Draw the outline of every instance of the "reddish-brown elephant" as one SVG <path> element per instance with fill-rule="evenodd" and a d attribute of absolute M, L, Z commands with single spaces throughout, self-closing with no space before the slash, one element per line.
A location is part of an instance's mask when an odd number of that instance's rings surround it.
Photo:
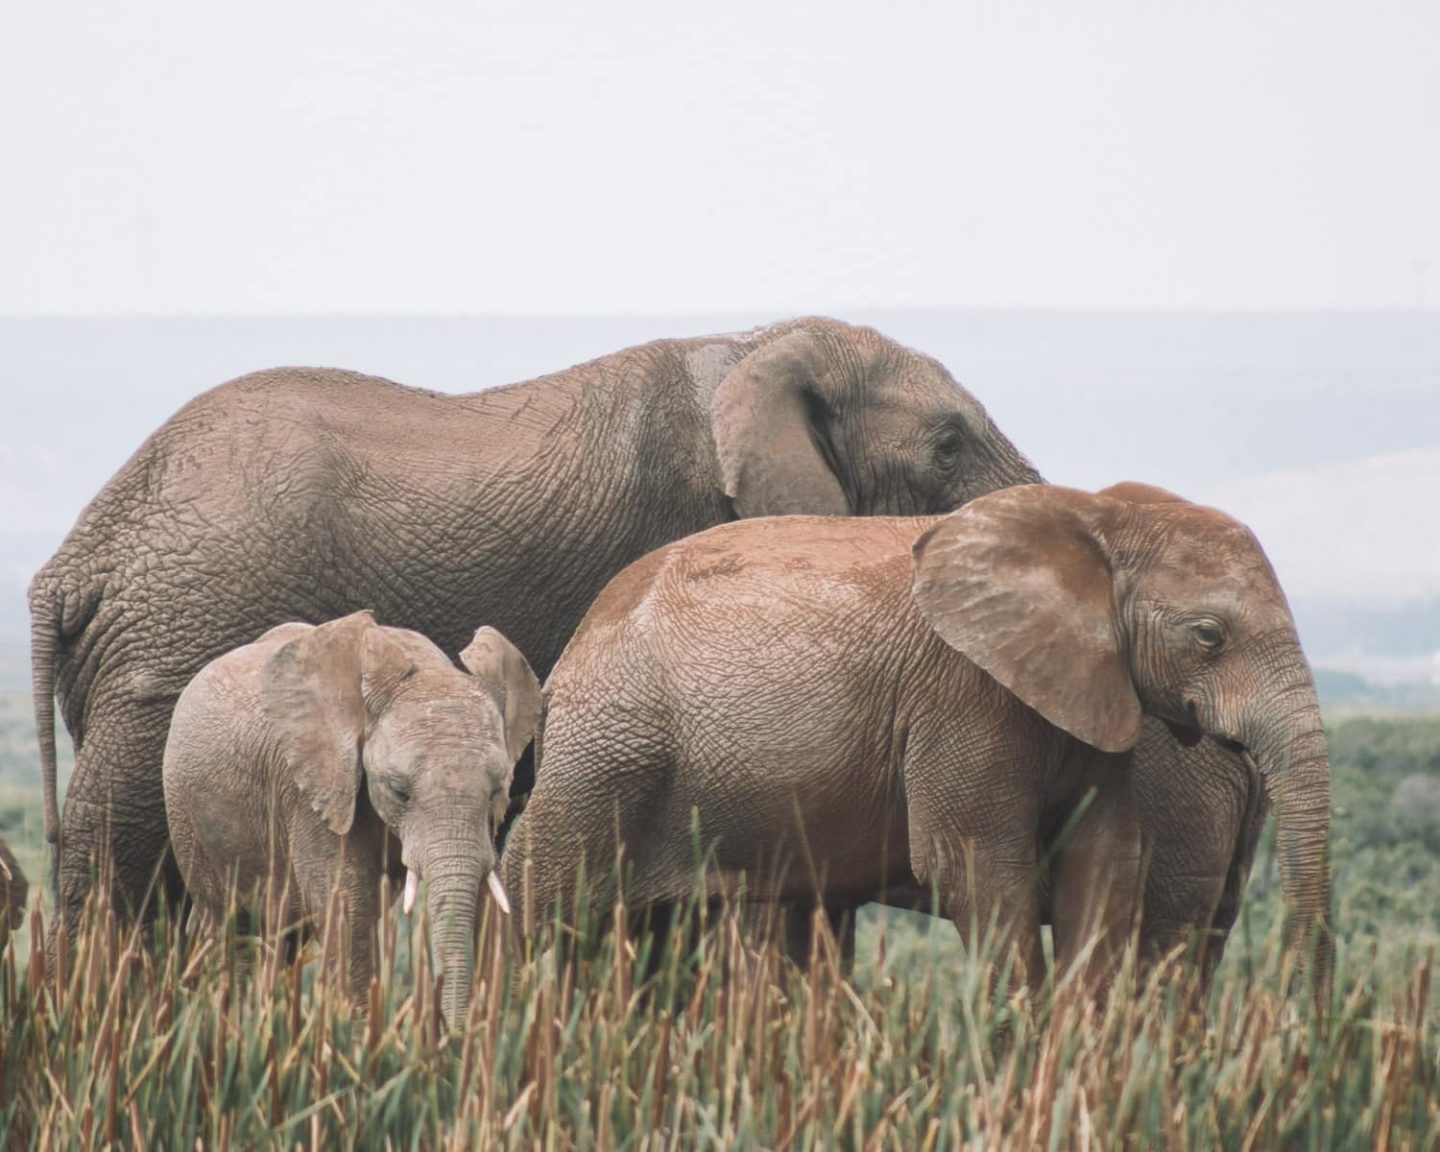
<path fill-rule="evenodd" d="M 1257 540 L 1233 518 L 1150 489 L 1124 486 L 1105 496 L 1034 484 L 988 495 L 941 519 L 772 518 L 726 525 L 656 551 L 618 575 L 593 606 L 548 681 L 536 787 L 501 860 L 507 884 L 520 890 L 531 862 L 522 930 L 570 906 L 577 869 L 606 876 L 623 844 L 630 901 L 638 907 L 677 900 L 693 891 L 697 834 L 712 892 L 849 905 L 876 899 L 914 904 L 933 888 L 956 925 L 1001 923 L 1032 982 L 1041 971 L 1042 860 L 1062 827 L 1076 821 L 1053 851 L 1048 898 L 1060 966 L 1076 963 L 1097 931 L 1115 945 L 1130 927 L 1143 881 L 1140 825 L 1132 792 L 1132 757 L 1148 714 L 1190 740 L 1206 734 L 1253 763 L 1277 809 L 1279 863 L 1295 941 L 1313 955 L 1322 980 L 1329 969 L 1329 764 L 1315 689 L 1284 595 Z"/>

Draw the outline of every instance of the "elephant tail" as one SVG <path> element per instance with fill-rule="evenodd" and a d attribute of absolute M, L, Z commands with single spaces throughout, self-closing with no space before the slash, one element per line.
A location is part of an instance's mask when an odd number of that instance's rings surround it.
<path fill-rule="evenodd" d="M 30 590 L 32 687 L 34 716 L 41 763 L 44 801 L 44 835 L 51 848 L 51 872 L 52 896 L 59 907 L 60 821 L 57 790 L 57 761 L 55 727 L 56 657 L 62 616 L 53 586 L 37 577 Z"/>

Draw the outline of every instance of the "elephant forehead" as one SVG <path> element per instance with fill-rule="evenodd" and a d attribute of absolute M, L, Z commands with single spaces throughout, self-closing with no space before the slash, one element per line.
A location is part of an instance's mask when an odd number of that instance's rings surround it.
<path fill-rule="evenodd" d="M 1217 591 L 1229 590 L 1253 597 L 1271 590 L 1278 592 L 1278 580 L 1260 543 L 1245 525 L 1213 509 L 1194 507 L 1177 507 L 1173 513 L 1171 530 L 1165 545 L 1158 553 L 1156 567 L 1157 573 L 1192 582 L 1199 580 L 1214 586 Z"/>
<path fill-rule="evenodd" d="M 501 738 L 503 724 L 498 710 L 488 696 L 477 689 L 443 696 L 423 697 L 414 701 L 410 706 L 396 709 L 402 725 L 413 725 L 430 734 L 442 733 L 461 738 L 480 741 L 495 741 Z"/>
<path fill-rule="evenodd" d="M 870 417 L 889 412 L 913 421 L 916 415 L 937 420 L 957 416 L 968 426 L 981 429 L 987 425 L 988 416 L 982 404 L 956 381 L 939 363 L 914 354 L 889 358 L 868 377 L 869 388 L 866 393 Z"/>
<path fill-rule="evenodd" d="M 1176 556 L 1148 571 L 1135 586 L 1141 600 L 1152 601 L 1180 610 L 1207 610 L 1249 617 L 1266 617 L 1285 610 L 1283 595 L 1275 584 L 1251 568 L 1214 566 L 1203 557 Z"/>

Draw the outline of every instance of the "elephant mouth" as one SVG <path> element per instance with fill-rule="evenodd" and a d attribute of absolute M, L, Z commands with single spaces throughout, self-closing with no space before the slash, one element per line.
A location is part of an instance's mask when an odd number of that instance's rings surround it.
<path fill-rule="evenodd" d="M 1203 738 L 1204 732 L 1196 725 L 1185 723 L 1177 723 L 1167 719 L 1164 723 L 1176 740 L 1184 747 L 1192 747 Z"/>
<path fill-rule="evenodd" d="M 1186 700 L 1185 705 L 1185 719 L 1180 721 L 1168 719 L 1164 721 L 1174 737 L 1185 747 L 1192 747 L 1204 737 L 1205 731 L 1201 722 L 1198 704 L 1193 700 Z M 1237 755 L 1248 755 L 1248 750 L 1243 742 L 1230 738 L 1217 735 L 1212 735 L 1215 742 L 1227 751 Z"/>

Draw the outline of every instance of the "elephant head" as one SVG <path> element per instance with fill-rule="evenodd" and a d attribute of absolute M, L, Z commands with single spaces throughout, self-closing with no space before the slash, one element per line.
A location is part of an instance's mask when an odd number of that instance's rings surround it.
<path fill-rule="evenodd" d="M 947 512 L 980 495 L 1006 486 L 1039 482 L 1037 472 L 993 424 L 982 406 L 937 362 L 867 329 L 813 318 L 795 322 L 742 358 L 721 381 L 713 397 L 713 430 L 725 491 L 741 517 L 790 514 L 835 515 L 909 515 Z"/>
<path fill-rule="evenodd" d="M 914 545 L 914 591 L 919 609 L 940 636 L 1054 725 L 1105 752 L 1128 752 L 1139 739 L 1141 711 L 1160 717 L 1180 734 L 1207 734 L 1253 759 L 1276 809 L 1278 856 L 1290 922 L 1290 942 L 1314 959 L 1318 995 L 1326 994 L 1332 959 L 1329 864 L 1330 768 L 1316 690 L 1285 596 L 1259 543 L 1246 527 L 1224 514 L 1147 486 L 1125 484 L 1096 495 L 1055 486 L 1024 486 L 985 497 L 933 525 Z"/>
<path fill-rule="evenodd" d="M 399 841 L 407 874 L 404 901 L 409 912 L 421 877 L 426 881 L 431 905 L 431 947 L 437 970 L 446 976 L 441 1008 L 453 1026 L 462 1022 L 471 983 L 476 901 L 483 880 L 505 913 L 509 904 L 495 871 L 494 827 L 504 813 L 513 766 L 532 738 L 540 714 L 540 686 L 524 657 L 496 630 L 482 627 L 461 655 L 466 674 L 419 634 L 378 627 L 369 611 L 363 611 L 310 630 L 277 651 L 264 666 L 262 681 L 265 706 L 297 785 L 332 833 L 343 836 L 352 828 L 362 780 L 370 805 Z"/>

